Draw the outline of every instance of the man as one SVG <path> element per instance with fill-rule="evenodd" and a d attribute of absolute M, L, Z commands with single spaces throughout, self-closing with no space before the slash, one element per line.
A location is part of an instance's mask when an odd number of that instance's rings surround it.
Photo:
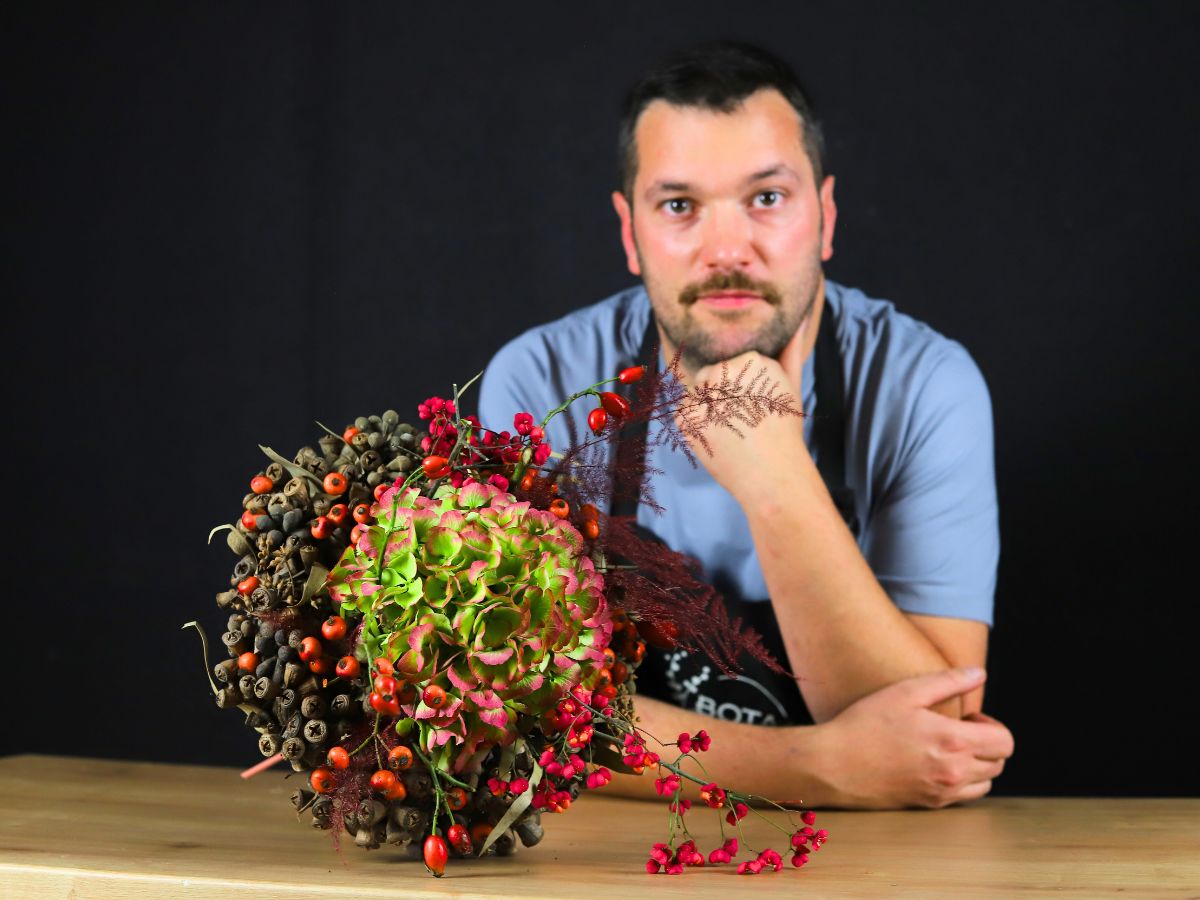
<path fill-rule="evenodd" d="M 771 416 L 741 437 L 724 428 L 706 430 L 711 452 L 697 451 L 703 469 L 692 469 L 681 455 L 653 448 L 647 463 L 664 516 L 638 506 L 638 522 L 675 549 L 696 557 L 736 611 L 763 613 L 749 616 L 799 679 L 781 685 L 757 670 L 734 683 L 683 652 L 659 654 L 640 676 L 637 712 L 648 731 L 661 737 L 706 728 L 714 737 L 707 765 L 717 780 L 757 794 L 848 807 L 943 806 L 985 795 L 1014 748 L 1009 730 L 980 711 L 998 546 L 989 397 L 977 367 L 961 347 L 881 302 L 825 280 L 821 263 L 831 258 L 837 212 L 818 123 L 788 66 L 757 48 L 723 42 L 680 53 L 649 74 L 628 96 L 621 134 L 622 184 L 613 196 L 629 270 L 645 284 L 522 335 L 497 354 L 483 378 L 480 413 L 484 422 L 502 422 L 516 410 L 548 411 L 573 391 L 616 373 L 662 343 L 656 366 L 679 350 L 690 383 L 719 381 L 723 361 L 735 372 L 748 361 L 802 401 L 805 419 Z M 582 435 L 585 406 L 551 422 L 550 443 L 563 448 Z M 625 779 L 619 790 L 649 795 L 649 780 Z"/>

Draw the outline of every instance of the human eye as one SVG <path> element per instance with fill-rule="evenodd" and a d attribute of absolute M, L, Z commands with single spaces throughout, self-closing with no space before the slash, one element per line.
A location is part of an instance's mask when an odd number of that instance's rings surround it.
<path fill-rule="evenodd" d="M 660 208 L 664 210 L 668 215 L 675 217 L 680 217 L 688 215 L 693 209 L 692 201 L 686 198 L 678 197 L 673 197 L 665 200 L 660 204 Z"/>
<path fill-rule="evenodd" d="M 784 198 L 784 194 L 780 191 L 776 190 L 762 190 L 756 194 L 753 201 L 753 205 L 758 208 L 770 208 L 779 206 L 782 202 Z"/>

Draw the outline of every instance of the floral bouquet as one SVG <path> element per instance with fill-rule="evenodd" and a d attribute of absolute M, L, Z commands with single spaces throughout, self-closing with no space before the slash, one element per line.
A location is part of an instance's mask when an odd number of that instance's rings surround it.
<path fill-rule="evenodd" d="M 798 414 L 786 392 L 747 371 L 692 389 L 683 388 L 676 363 L 657 377 L 636 366 L 573 395 L 538 423 L 528 411 L 515 413 L 511 430 L 496 431 L 459 412 L 462 391 L 418 405 L 419 428 L 403 422 L 395 411 L 358 419 L 340 434 L 330 431 L 289 460 L 263 446 L 270 463 L 251 479 L 238 522 L 220 527 L 239 560 L 217 604 L 230 613 L 223 641 L 229 657 L 211 668 L 209 680 L 219 707 L 241 709 L 265 759 L 250 772 L 284 761 L 306 778 L 291 800 L 315 825 L 368 850 L 387 843 L 404 847 L 440 877 L 451 855 L 510 854 L 543 839 L 542 815 L 566 812 L 583 791 L 600 789 L 619 773 L 655 772 L 655 790 L 669 802 L 668 841 L 653 845 L 646 871 L 678 874 L 687 866 L 732 862 L 740 837 L 730 837 L 705 857 L 687 831 L 683 781 L 697 783 L 701 800 L 737 830 L 756 799 L 710 780 L 697 759 L 712 742 L 704 730 L 658 746 L 675 754 L 672 762 L 648 747 L 631 702 L 647 641 L 701 650 L 732 675 L 743 651 L 775 666 L 754 634 L 729 621 L 716 591 L 699 579 L 694 562 L 639 534 L 631 518 L 606 515 L 597 507 L 620 495 L 655 504 L 642 479 L 646 439 L 622 440 L 623 426 L 658 421 L 661 439 L 688 453 L 707 427 L 752 427 L 764 416 Z M 546 424 L 572 403 L 592 400 L 588 438 L 558 454 L 546 443 Z M 806 810 L 801 825 L 785 830 L 793 865 L 802 866 L 827 838 Z M 743 875 L 782 869 L 782 855 L 767 848 L 737 865 Z"/>

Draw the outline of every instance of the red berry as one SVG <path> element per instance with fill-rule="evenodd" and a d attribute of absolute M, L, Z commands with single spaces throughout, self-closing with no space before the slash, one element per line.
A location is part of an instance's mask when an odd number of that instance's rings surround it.
<path fill-rule="evenodd" d="M 310 532 L 315 539 L 322 540 L 328 537 L 332 529 L 331 521 L 325 516 L 318 516 L 312 523 L 310 527 Z"/>
<path fill-rule="evenodd" d="M 263 475 L 258 475 L 253 478 L 250 483 L 251 491 L 256 494 L 263 494 L 271 491 L 274 486 L 274 482 L 269 478 Z"/>
<path fill-rule="evenodd" d="M 601 392 L 600 396 L 601 404 L 608 414 L 617 419 L 621 419 L 627 416 L 631 412 L 629 403 L 621 396 L 612 392 Z"/>
<path fill-rule="evenodd" d="M 369 524 L 372 520 L 370 513 L 371 505 L 364 502 L 355 506 L 351 515 L 358 524 Z"/>
<path fill-rule="evenodd" d="M 444 457 L 431 455 L 425 458 L 422 462 L 422 467 L 424 472 L 429 479 L 439 479 L 444 477 L 450 473 L 450 466 L 448 460 Z"/>
<path fill-rule="evenodd" d="M 358 660 L 352 656 L 347 655 L 341 658 L 336 665 L 335 674 L 343 678 L 352 679 L 357 678 L 361 670 Z"/>
<path fill-rule="evenodd" d="M 520 484 L 521 489 L 527 492 L 532 489 L 536 479 L 535 473 L 529 470 L 522 478 Z"/>
<path fill-rule="evenodd" d="M 333 670 L 333 661 L 325 656 L 308 661 L 308 666 L 311 672 L 317 675 L 324 676 L 330 674 Z"/>
<path fill-rule="evenodd" d="M 340 503 L 332 506 L 327 513 L 326 516 L 333 525 L 338 526 L 342 525 L 346 520 L 348 516 L 348 507 L 344 504 Z"/>
<path fill-rule="evenodd" d="M 251 651 L 243 653 L 239 656 L 237 661 L 238 669 L 247 672 L 254 672 L 257 668 L 259 664 L 259 658 L 257 653 Z"/>
<path fill-rule="evenodd" d="M 333 773 L 328 767 L 318 767 L 311 773 L 309 781 L 311 786 L 315 792 L 323 794 L 332 791 L 335 785 Z"/>
<path fill-rule="evenodd" d="M 399 802 L 405 800 L 407 795 L 406 787 L 402 781 L 397 780 L 395 784 L 383 793 L 384 798 L 391 802 Z"/>
<path fill-rule="evenodd" d="M 322 626 L 321 630 L 323 635 L 327 640 L 334 641 L 340 640 L 345 637 L 347 630 L 347 623 L 341 616 L 333 615 L 326 619 Z"/>
<path fill-rule="evenodd" d="M 259 585 L 259 580 L 255 575 L 251 575 L 237 583 L 237 591 L 244 595 L 252 593 Z"/>
<path fill-rule="evenodd" d="M 392 663 L 386 657 L 379 657 L 374 660 L 374 667 L 377 672 L 381 674 L 388 675 L 394 674 L 394 669 Z"/>
<path fill-rule="evenodd" d="M 422 693 L 422 699 L 425 705 L 433 709 L 439 709 L 446 705 L 448 699 L 445 690 L 441 687 L 435 684 L 431 684 L 426 687 Z"/>
<path fill-rule="evenodd" d="M 242 526 L 247 530 L 256 530 L 256 524 L 259 513 L 251 510 L 245 510 L 240 519 Z"/>
<path fill-rule="evenodd" d="M 332 768 L 341 770 L 348 768 L 350 761 L 350 756 L 348 751 L 343 746 L 334 746 L 327 752 L 327 762 Z"/>
<path fill-rule="evenodd" d="M 608 423 L 609 418 L 609 414 L 603 407 L 598 407 L 589 412 L 587 421 L 589 428 L 596 434 L 601 433 Z"/>
<path fill-rule="evenodd" d="M 395 717 L 399 716 L 401 712 L 399 701 L 393 696 L 386 696 L 373 691 L 369 696 L 369 703 L 374 710 L 380 714 Z"/>
<path fill-rule="evenodd" d="M 625 385 L 635 383 L 641 379 L 645 372 L 645 366 L 636 366 L 623 369 L 618 376 L 618 382 Z"/>
<path fill-rule="evenodd" d="M 600 534 L 600 528 L 598 522 L 594 519 L 587 519 L 583 524 L 582 532 L 590 540 L 597 540 Z"/>
<path fill-rule="evenodd" d="M 373 681 L 373 687 L 375 692 L 384 695 L 392 695 L 396 694 L 397 685 L 395 680 L 392 676 L 382 675 L 377 675 Z"/>
<path fill-rule="evenodd" d="M 462 809 L 466 806 L 468 799 L 466 791 L 460 787 L 452 787 L 446 794 L 446 802 L 448 807 L 453 811 L 458 811 Z"/>
<path fill-rule="evenodd" d="M 459 823 L 452 824 L 446 833 L 450 844 L 460 853 L 466 855 L 471 853 L 473 849 L 469 835 L 466 829 Z"/>
<path fill-rule="evenodd" d="M 557 498 L 549 504 L 549 511 L 555 516 L 560 519 L 565 519 L 569 516 L 570 508 L 566 500 L 561 498 Z"/>
<path fill-rule="evenodd" d="M 435 877 L 443 877 L 448 857 L 448 848 L 444 839 L 437 835 L 430 835 L 425 839 L 423 850 L 424 861 L 427 868 Z"/>
<path fill-rule="evenodd" d="M 342 436 L 345 443 L 350 443 L 354 436 L 361 431 L 355 426 L 350 426 L 345 429 Z"/>
<path fill-rule="evenodd" d="M 478 821 L 471 826 L 470 831 L 470 836 L 473 843 L 482 844 L 490 834 L 494 827 L 491 823 L 484 821 Z"/>
<path fill-rule="evenodd" d="M 326 493 L 332 495 L 339 495 L 345 492 L 348 486 L 348 481 L 345 475 L 338 472 L 330 472 L 325 477 L 323 481 L 323 488 Z"/>
<path fill-rule="evenodd" d="M 410 748 L 403 745 L 398 745 L 390 750 L 388 756 L 388 766 L 395 771 L 405 771 L 411 767 L 413 762 L 413 754 Z"/>
<path fill-rule="evenodd" d="M 385 794 L 397 784 L 397 777 L 393 772 L 386 769 L 379 769 L 370 777 L 370 788 L 378 793 Z"/>
<path fill-rule="evenodd" d="M 310 636 L 302 639 L 299 649 L 299 655 L 301 660 L 307 662 L 321 657 L 323 650 L 321 643 L 317 638 Z"/>

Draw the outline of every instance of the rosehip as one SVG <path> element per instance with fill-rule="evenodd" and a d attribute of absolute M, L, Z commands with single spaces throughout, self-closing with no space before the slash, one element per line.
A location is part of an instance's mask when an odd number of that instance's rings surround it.
<path fill-rule="evenodd" d="M 330 522 L 335 526 L 340 526 L 346 521 L 348 514 L 348 509 L 346 505 L 341 502 L 330 507 L 326 515 Z"/>
<path fill-rule="evenodd" d="M 565 519 L 569 516 L 570 509 L 569 505 L 565 499 L 557 498 L 549 504 L 549 511 L 555 516 L 560 519 Z"/>
<path fill-rule="evenodd" d="M 362 524 L 367 524 L 371 522 L 372 518 L 370 514 L 371 505 L 364 502 L 355 506 L 352 512 L 352 516 L 357 523 Z"/>
<path fill-rule="evenodd" d="M 638 382 L 643 376 L 645 372 L 645 366 L 636 366 L 623 369 L 618 376 L 618 380 L 620 384 L 630 384 Z"/>
<path fill-rule="evenodd" d="M 339 495 L 345 492 L 348 486 L 348 481 L 345 475 L 338 472 L 330 472 L 325 477 L 323 481 L 323 488 L 326 493 L 332 495 Z"/>
<path fill-rule="evenodd" d="M 301 660 L 306 662 L 318 658 L 322 655 L 323 649 L 319 640 L 314 637 L 310 636 L 302 639 L 299 649 L 299 655 Z"/>
<path fill-rule="evenodd" d="M 388 675 L 394 674 L 394 668 L 390 660 L 384 657 L 379 657 L 375 659 L 373 664 L 376 671 L 381 674 Z"/>
<path fill-rule="evenodd" d="M 354 426 L 350 426 L 345 429 L 342 436 L 344 441 L 349 444 L 355 435 L 361 431 L 356 427 Z"/>
<path fill-rule="evenodd" d="M 402 781 L 397 780 L 395 784 L 383 793 L 384 798 L 391 802 L 401 802 L 405 800 L 407 796 L 407 789 Z"/>
<path fill-rule="evenodd" d="M 585 536 L 590 540 L 597 540 L 600 534 L 600 530 L 598 522 L 594 519 L 589 519 L 584 521 L 582 531 Z"/>
<path fill-rule="evenodd" d="M 447 835 L 450 845 L 454 847 L 459 853 L 466 855 L 470 854 L 473 850 L 470 837 L 465 827 L 459 823 L 455 823 L 447 830 Z"/>
<path fill-rule="evenodd" d="M 249 594 L 256 590 L 259 584 L 259 580 L 255 575 L 251 575 L 237 583 L 237 591 L 244 595 Z"/>
<path fill-rule="evenodd" d="M 520 484 L 521 489 L 527 492 L 532 489 L 536 479 L 535 473 L 529 470 L 522 478 Z"/>
<path fill-rule="evenodd" d="M 597 407 L 588 414 L 587 422 L 590 429 L 597 434 L 601 433 L 608 424 L 609 416 L 608 412 L 602 407 Z"/>
<path fill-rule="evenodd" d="M 310 785 L 315 792 L 323 794 L 332 791 L 335 785 L 334 777 L 332 771 L 326 767 L 317 767 L 311 774 L 309 780 Z"/>
<path fill-rule="evenodd" d="M 424 472 L 429 479 L 439 479 L 444 477 L 449 474 L 451 470 L 448 460 L 444 457 L 431 455 L 424 458 L 422 462 L 422 467 Z"/>
<path fill-rule="evenodd" d="M 375 692 L 384 695 L 395 695 L 397 684 L 393 677 L 386 675 L 377 675 L 373 681 L 373 687 Z"/>
<path fill-rule="evenodd" d="M 334 746 L 327 752 L 327 761 L 329 765 L 335 769 L 342 770 L 348 768 L 350 761 L 350 756 L 348 751 L 343 746 Z"/>
<path fill-rule="evenodd" d="M 433 709 L 441 709 L 447 702 L 447 696 L 445 690 L 441 687 L 435 684 L 430 684 L 422 691 L 422 699 L 425 705 Z"/>
<path fill-rule="evenodd" d="M 399 716 L 401 712 L 399 701 L 394 697 L 386 697 L 376 692 L 372 692 L 369 696 L 369 704 L 377 713 L 394 717 Z"/>
<path fill-rule="evenodd" d="M 326 657 L 319 657 L 308 661 L 308 666 L 311 672 L 317 675 L 324 676 L 330 674 L 333 670 L 333 661 Z"/>
<path fill-rule="evenodd" d="M 321 540 L 327 538 L 332 530 L 332 525 L 327 516 L 318 516 L 310 526 L 310 533 L 314 539 Z"/>
<path fill-rule="evenodd" d="M 397 778 L 394 773 L 386 769 L 378 769 L 371 777 L 369 782 L 371 789 L 381 794 L 385 793 L 394 787 L 397 782 Z"/>
<path fill-rule="evenodd" d="M 254 672 L 259 664 L 259 658 L 257 653 L 251 651 L 241 654 L 238 658 L 238 669 L 248 672 Z"/>
<path fill-rule="evenodd" d="M 274 488 L 274 482 L 270 478 L 263 475 L 258 475 L 253 478 L 250 483 L 251 491 L 256 494 L 261 494 L 269 492 Z"/>
<path fill-rule="evenodd" d="M 382 496 L 390 487 L 385 481 L 376 486 L 373 491 L 373 496 L 376 501 L 380 500 Z"/>
<path fill-rule="evenodd" d="M 436 877 L 443 877 L 448 857 L 448 848 L 444 839 L 437 835 L 430 835 L 425 840 L 423 847 L 424 862 L 428 870 Z"/>
<path fill-rule="evenodd" d="M 322 634 L 327 640 L 334 641 L 340 640 L 345 637 L 347 630 L 347 623 L 341 616 L 333 615 L 326 619 L 321 628 Z"/>
<path fill-rule="evenodd" d="M 467 805 L 468 797 L 466 791 L 460 787 L 452 787 L 446 794 L 446 802 L 448 807 L 453 811 L 458 811 L 462 809 Z"/>
<path fill-rule="evenodd" d="M 612 392 L 601 392 L 600 397 L 601 404 L 606 412 L 611 416 L 619 420 L 627 416 L 630 412 L 630 405 L 624 398 L 617 394 Z"/>
<path fill-rule="evenodd" d="M 410 748 L 402 745 L 398 745 L 390 750 L 388 756 L 388 767 L 395 771 L 404 771 L 410 768 L 412 765 L 414 757 Z"/>
<path fill-rule="evenodd" d="M 360 665 L 357 659 L 348 655 L 341 658 L 336 665 L 335 674 L 342 678 L 353 679 L 358 677 L 361 671 Z"/>

